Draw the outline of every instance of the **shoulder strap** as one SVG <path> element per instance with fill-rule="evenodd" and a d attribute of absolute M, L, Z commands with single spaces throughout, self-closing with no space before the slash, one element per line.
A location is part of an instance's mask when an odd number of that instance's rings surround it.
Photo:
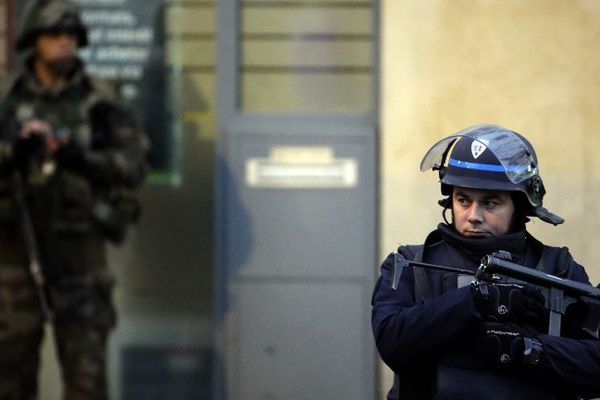
<path fill-rule="evenodd" d="M 433 388 L 432 380 L 427 382 L 428 385 L 416 384 L 415 379 L 410 378 L 410 383 L 405 385 L 407 377 L 395 373 L 392 388 L 388 394 L 387 399 L 414 398 L 422 398 L 422 393 L 418 390 L 423 387 L 428 388 Z M 424 268 L 413 268 L 414 276 L 414 281 L 415 301 L 422 304 L 431 301 L 433 297 L 430 280 Z M 409 246 L 400 246 L 397 251 L 408 259 L 419 262 L 423 261 L 424 245 L 411 245 Z M 433 379 L 433 374 L 419 374 L 418 377 L 422 379 L 426 377 Z M 402 391 L 402 397 L 399 396 Z M 418 393 L 417 397 L 414 396 Z"/>
<path fill-rule="evenodd" d="M 403 245 L 398 248 L 398 252 L 402 254 L 405 258 L 414 261 L 418 261 L 418 262 L 422 261 L 422 257 L 423 253 L 424 245 Z"/>
<path fill-rule="evenodd" d="M 418 303 L 427 303 L 433 299 L 433 294 L 429 277 L 424 268 L 413 268 L 414 276 L 415 300 Z M 398 250 L 406 258 L 415 261 L 421 262 L 423 258 L 424 245 L 413 245 L 409 246 L 400 246 Z"/>
<path fill-rule="evenodd" d="M 537 264 L 536 269 L 546 273 L 562 277 L 567 273 L 570 264 L 572 260 L 568 247 L 558 247 L 544 246 L 541 257 Z"/>
<path fill-rule="evenodd" d="M 567 247 L 561 247 L 559 251 L 559 255 L 558 260 L 556 267 L 555 274 L 560 277 L 565 276 L 569 270 L 569 266 L 573 260 L 569 250 Z"/>

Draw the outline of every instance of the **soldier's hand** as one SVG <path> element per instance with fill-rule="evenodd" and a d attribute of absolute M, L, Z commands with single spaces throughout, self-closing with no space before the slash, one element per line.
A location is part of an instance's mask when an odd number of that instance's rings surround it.
<path fill-rule="evenodd" d="M 543 351 L 543 346 L 541 342 L 527 333 L 521 328 L 515 324 L 511 323 L 495 323 L 487 322 L 480 325 L 478 335 L 475 340 L 475 350 L 478 357 L 487 364 L 501 368 L 512 367 L 526 365 L 536 365 L 540 363 Z"/>
<path fill-rule="evenodd" d="M 61 144 L 54 136 L 52 128 L 46 121 L 34 118 L 26 121 L 22 124 L 19 133 L 19 140 L 24 140 L 38 138 L 42 143 L 46 151 L 53 154 Z"/>
<path fill-rule="evenodd" d="M 18 137 L 12 146 L 12 156 L 15 163 L 18 168 L 27 168 L 29 165 L 32 159 L 41 158 L 45 152 L 43 138 L 38 135 L 32 135 L 30 136 Z"/>
<path fill-rule="evenodd" d="M 520 325 L 528 323 L 535 323 L 543 326 L 548 317 L 548 311 L 545 305 L 545 299 L 542 293 L 538 290 L 528 285 L 523 285 L 512 283 L 503 283 L 477 282 L 472 285 L 472 291 L 475 304 L 484 321 L 497 322 L 514 322 Z"/>

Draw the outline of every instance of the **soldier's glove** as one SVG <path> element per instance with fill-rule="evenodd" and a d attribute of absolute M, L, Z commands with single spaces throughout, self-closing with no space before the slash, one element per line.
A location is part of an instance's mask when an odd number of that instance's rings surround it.
<path fill-rule="evenodd" d="M 495 322 L 514 322 L 520 325 L 528 323 L 538 326 L 544 327 L 548 317 L 548 311 L 545 306 L 545 299 L 542 293 L 532 286 L 512 283 L 493 283 L 482 281 L 472 283 L 472 291 L 475 304 L 484 321 Z"/>
<path fill-rule="evenodd" d="M 533 366 L 539 364 L 544 350 L 541 342 L 537 339 L 533 337 L 529 337 L 520 327 L 512 323 L 497 323 L 487 322 L 481 324 L 479 334 L 475 339 L 477 356 L 490 365 L 502 368 L 528 365 Z"/>
<path fill-rule="evenodd" d="M 44 139 L 42 135 L 33 134 L 26 138 L 20 137 L 13 142 L 12 149 L 12 153 L 13 161 L 16 167 L 22 170 L 26 170 L 32 162 L 43 159 L 46 153 L 44 145 Z"/>
<path fill-rule="evenodd" d="M 84 148 L 72 140 L 62 146 L 56 151 L 55 156 L 56 162 L 60 167 L 85 174 L 87 174 L 88 164 Z"/>

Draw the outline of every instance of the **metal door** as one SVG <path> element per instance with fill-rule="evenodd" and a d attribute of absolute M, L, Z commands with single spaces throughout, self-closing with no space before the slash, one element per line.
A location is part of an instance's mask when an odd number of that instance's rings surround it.
<path fill-rule="evenodd" d="M 219 108 L 218 113 L 216 314 L 217 366 L 215 389 L 217 399 L 246 400 L 332 399 L 355 400 L 375 399 L 376 390 L 376 359 L 370 327 L 370 296 L 374 281 L 376 260 L 377 176 L 377 61 L 377 3 L 373 1 L 228 1 L 219 2 Z"/>

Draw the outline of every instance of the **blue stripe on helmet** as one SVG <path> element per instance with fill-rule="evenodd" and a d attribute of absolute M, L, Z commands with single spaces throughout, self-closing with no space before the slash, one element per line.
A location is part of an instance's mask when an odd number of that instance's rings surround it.
<path fill-rule="evenodd" d="M 458 160 L 451 158 L 447 161 L 449 165 L 459 168 L 470 169 L 492 172 L 511 172 L 516 171 L 523 170 L 523 166 L 507 166 L 506 168 L 501 165 L 487 164 L 475 163 Z"/>

